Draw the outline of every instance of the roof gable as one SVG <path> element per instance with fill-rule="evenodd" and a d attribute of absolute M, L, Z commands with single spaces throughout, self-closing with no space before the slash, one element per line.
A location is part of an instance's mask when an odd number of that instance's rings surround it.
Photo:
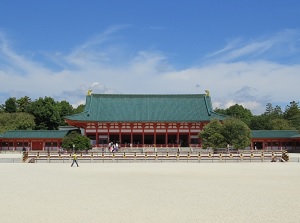
<path fill-rule="evenodd" d="M 86 121 L 113 122 L 185 122 L 208 121 L 214 118 L 222 120 L 227 117 L 213 112 L 210 97 L 203 94 L 168 95 L 153 94 L 151 95 L 111 94 L 93 94 L 87 96 L 86 101 L 85 112 L 66 117 L 67 120 Z"/>

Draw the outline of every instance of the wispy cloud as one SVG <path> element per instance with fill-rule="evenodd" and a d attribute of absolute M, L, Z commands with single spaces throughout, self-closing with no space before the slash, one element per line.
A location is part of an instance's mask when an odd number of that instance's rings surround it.
<path fill-rule="evenodd" d="M 205 88 L 210 90 L 215 107 L 227 107 L 236 103 L 241 104 L 256 114 L 264 111 L 266 103 L 289 102 L 296 99 L 299 94 L 298 86 L 300 82 L 300 63 L 285 63 L 272 60 L 272 55 L 276 54 L 279 56 L 283 53 L 290 56 L 298 56 L 300 47 L 299 40 L 299 30 L 285 30 L 273 35 L 258 38 L 252 41 L 239 39 L 229 42 L 225 47 L 212 53 L 205 57 L 205 63 L 200 64 L 182 69 L 175 69 L 164 52 L 141 49 L 135 52 L 126 52 L 114 38 L 120 32 L 130 26 L 123 25 L 110 28 L 78 46 L 68 52 L 47 53 L 46 59 L 42 62 L 21 54 L 12 48 L 9 42 L 2 34 L 0 40 L 0 104 L 9 96 L 18 97 L 28 96 L 34 99 L 38 97 L 49 96 L 53 97 L 57 100 L 66 100 L 75 105 L 84 102 L 87 89 L 93 89 L 93 93 L 131 93 L 136 94 L 143 93 L 204 93 Z M 53 62 L 58 65 L 58 69 L 51 66 Z"/>
<path fill-rule="evenodd" d="M 49 57 L 60 66 L 70 68 L 74 67 L 77 69 L 85 68 L 94 64 L 104 64 L 112 60 L 111 55 L 114 51 L 113 47 L 109 47 L 115 44 L 114 40 L 116 39 L 115 34 L 123 30 L 131 27 L 131 24 L 125 24 L 121 25 L 116 25 L 108 28 L 101 33 L 96 35 L 89 39 L 85 42 L 75 47 L 69 53 L 63 52 L 57 52 L 53 55 L 48 54 L 47 56 Z"/>
<path fill-rule="evenodd" d="M 299 42 L 300 38 L 300 34 L 299 30 L 285 30 L 269 36 L 262 37 L 252 40 L 242 40 L 242 37 L 231 41 L 222 49 L 207 55 L 205 59 L 215 62 L 229 62 L 244 59 L 251 59 L 251 60 L 264 58 L 265 59 L 273 58 L 276 56 L 288 55 L 300 52 Z"/>
<path fill-rule="evenodd" d="M 47 72 L 47 70 L 43 68 L 44 67 L 40 64 L 31 60 L 25 56 L 19 54 L 14 51 L 10 46 L 9 42 L 6 37 L 2 32 L 0 35 L 0 56 L 1 60 L 0 64 L 2 64 L 2 66 L 11 67 L 15 70 L 17 71 L 16 74 L 25 75 L 30 75 L 33 71 L 46 72 Z"/>

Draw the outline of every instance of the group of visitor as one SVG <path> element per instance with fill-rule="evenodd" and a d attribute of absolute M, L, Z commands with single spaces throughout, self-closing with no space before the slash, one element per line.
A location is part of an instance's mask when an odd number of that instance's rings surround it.
<path fill-rule="evenodd" d="M 108 145 L 108 148 L 110 152 L 118 152 L 119 147 L 118 143 L 115 143 L 115 144 L 112 142 L 111 141 Z"/>

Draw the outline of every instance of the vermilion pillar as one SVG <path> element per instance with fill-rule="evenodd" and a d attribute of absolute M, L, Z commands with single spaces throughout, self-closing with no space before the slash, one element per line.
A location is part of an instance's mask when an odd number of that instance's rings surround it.
<path fill-rule="evenodd" d="M 95 123 L 96 131 L 96 145 L 98 148 L 99 140 L 99 136 L 98 129 L 98 125 L 99 124 Z"/>

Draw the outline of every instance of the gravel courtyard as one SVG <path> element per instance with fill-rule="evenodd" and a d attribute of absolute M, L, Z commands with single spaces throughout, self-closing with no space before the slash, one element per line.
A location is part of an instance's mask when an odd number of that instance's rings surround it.
<path fill-rule="evenodd" d="M 80 167 L 70 167 L 70 163 L 40 163 L 36 164 L 22 163 L 0 163 L 1 184 L 0 197 L 0 210 L 1 222 L 10 223 L 32 223 L 49 222 L 53 223 L 84 222 L 126 222 L 130 223 L 153 222 L 254 222 L 300 222 L 300 163 L 296 162 L 278 163 L 266 163 L 79 163 Z"/>

